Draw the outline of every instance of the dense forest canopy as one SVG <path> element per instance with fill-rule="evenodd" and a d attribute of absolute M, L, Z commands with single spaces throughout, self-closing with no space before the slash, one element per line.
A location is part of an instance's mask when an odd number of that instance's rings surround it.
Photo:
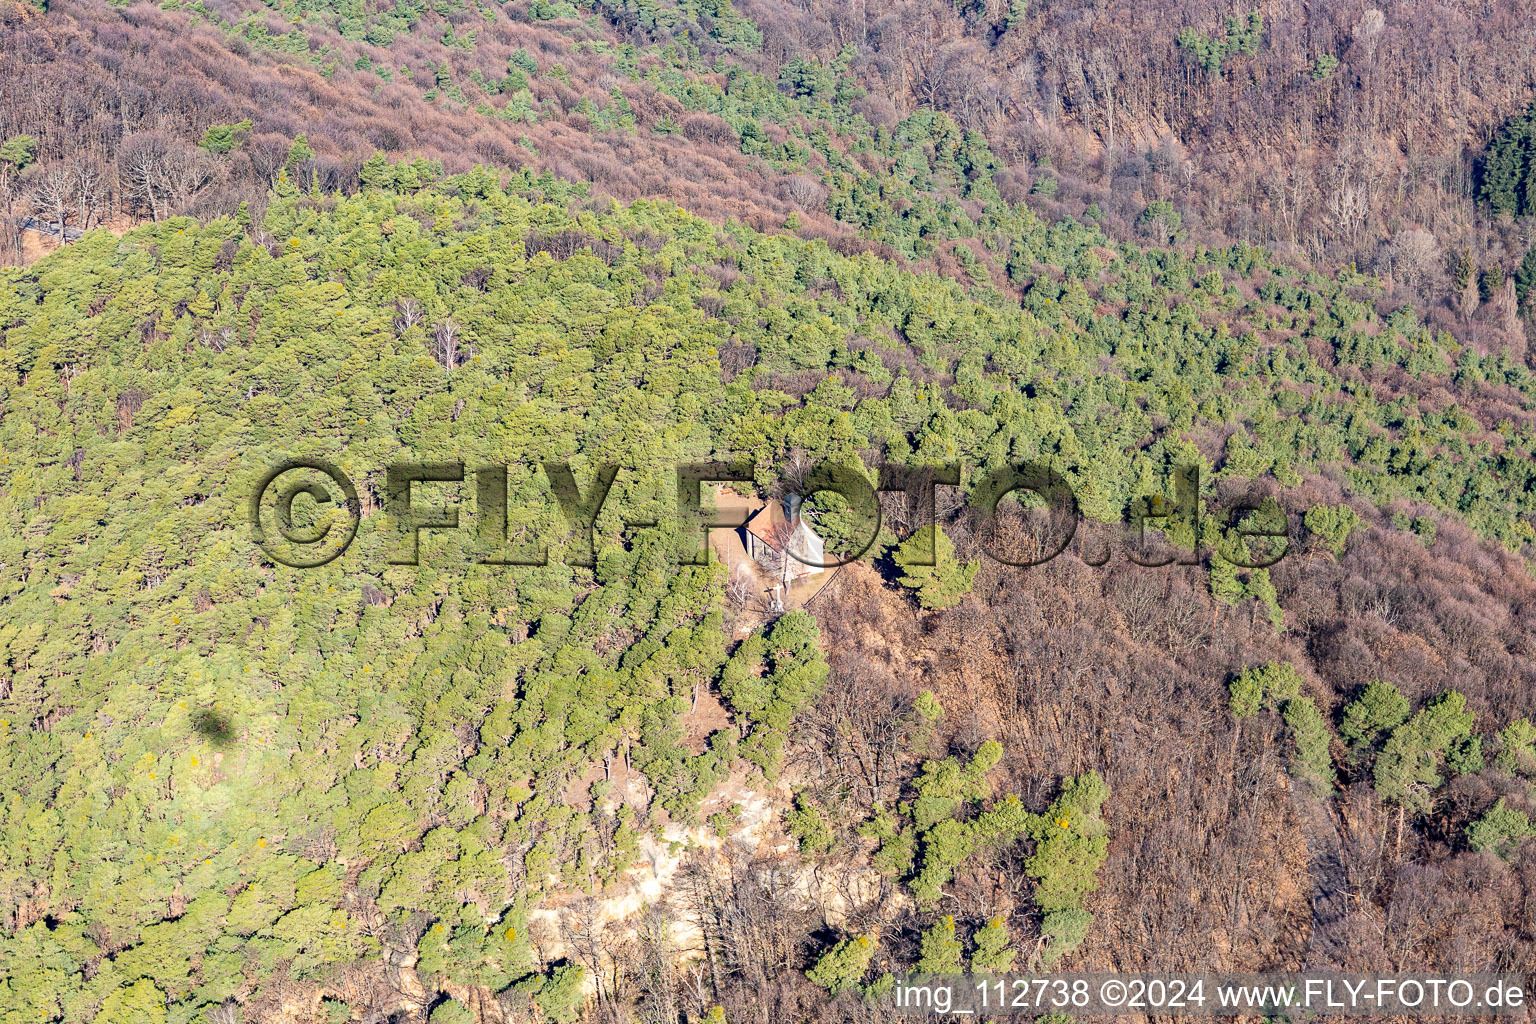
<path fill-rule="evenodd" d="M 1156 11 L 1145 5 L 699 3 L 85 3 L 0 5 L 0 247 L 0 749 L 0 1020 L 88 1022 L 878 1020 L 893 975 L 909 970 L 1536 970 L 1531 920 L 1536 767 L 1536 384 L 1527 355 L 1532 125 L 1522 26 L 1440 5 Z M 785 610 L 743 582 L 740 563 L 678 564 L 698 535 L 674 516 L 678 465 L 743 463 L 738 498 L 763 503 L 809 493 L 819 463 L 865 477 L 960 466 L 932 513 L 888 495 L 870 554 Z M 293 458 L 333 462 L 358 485 L 358 540 L 340 559 L 300 571 L 271 558 L 252 535 L 247 502 L 264 473 Z M 387 466 L 406 461 L 505 467 L 506 544 L 545 544 L 547 565 L 488 565 L 476 484 L 418 484 L 420 502 L 461 511 L 461 529 L 422 530 L 417 564 L 401 564 Z M 1046 546 L 1047 509 L 1029 498 L 979 516 L 978 482 L 1031 463 L 1069 483 L 1084 523 L 1061 557 L 1024 569 Z M 868 542 L 847 502 L 821 491 L 800 510 L 834 554 Z M 1309 154 L 1279 186 L 1256 161 L 1208 162 L 1233 137 Z M 561 503 L 556 461 L 583 495 L 608 465 L 621 467 L 589 533 Z M 1352 162 L 1361 138 L 1412 152 L 1390 197 L 1383 167 Z M 1282 520 L 1286 555 L 1269 565 L 1248 527 Z M 1449 25 L 1444 53 L 1408 68 L 1402 48 Z M 1408 135 L 1454 107 L 1457 130 Z"/>

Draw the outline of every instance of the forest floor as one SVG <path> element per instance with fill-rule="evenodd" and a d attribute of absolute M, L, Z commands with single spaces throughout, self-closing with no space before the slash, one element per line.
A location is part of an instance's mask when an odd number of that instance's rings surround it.
<path fill-rule="evenodd" d="M 20 232 L 21 249 L 16 266 L 29 266 L 60 248 L 60 242 L 51 225 L 41 219 L 27 222 L 29 226 Z M 92 230 L 103 228 L 120 237 L 146 221 L 141 218 L 134 218 L 124 215 L 115 215 L 92 228 Z M 77 241 L 80 235 L 75 227 L 67 228 L 69 242 Z M 0 266 L 7 265 L 4 260 L 0 260 Z"/>

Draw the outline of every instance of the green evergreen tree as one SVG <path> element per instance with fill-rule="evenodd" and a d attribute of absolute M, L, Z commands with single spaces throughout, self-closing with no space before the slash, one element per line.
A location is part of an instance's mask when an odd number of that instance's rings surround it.
<path fill-rule="evenodd" d="M 1373 775 L 1376 790 L 1383 799 L 1400 804 L 1417 814 L 1427 811 L 1432 803 L 1434 790 L 1443 782 L 1439 770 L 1448 749 L 1456 742 L 1469 736 L 1473 716 L 1465 710 L 1465 697 L 1452 689 L 1426 705 L 1393 732 L 1376 760 Z"/>
<path fill-rule="evenodd" d="M 1323 787 L 1331 787 L 1335 779 L 1330 752 L 1330 737 L 1324 720 L 1311 697 L 1294 697 L 1284 703 L 1283 716 L 1296 747 L 1293 762 L 1300 776 Z"/>
<path fill-rule="evenodd" d="M 113 990 L 104 1000 L 97 1020 L 114 1024 L 166 1024 L 167 1018 L 165 993 L 148 978 L 142 978 L 126 986 Z"/>
<path fill-rule="evenodd" d="M 237 123 L 212 125 L 204 133 L 199 143 L 201 148 L 213 155 L 222 155 L 228 153 L 239 145 L 245 135 L 251 131 L 253 124 L 248 118 Z"/>
<path fill-rule="evenodd" d="M 1517 303 L 1522 310 L 1528 308 L 1528 298 L 1532 288 L 1536 283 L 1536 246 L 1532 246 L 1525 254 L 1515 272 Z M 1532 175 L 1530 181 L 1536 182 L 1536 175 Z M 1536 209 L 1536 203 L 1531 208 Z"/>
<path fill-rule="evenodd" d="M 1536 103 L 1530 108 L 1506 122 L 1495 136 L 1484 159 L 1479 195 L 1495 212 L 1516 215 L 1528 215 L 1536 211 L 1529 203 L 1527 196 L 1532 170 L 1532 158 L 1536 145 Z"/>
<path fill-rule="evenodd" d="M 1063 958 L 1078 948 L 1086 938 L 1094 916 L 1081 907 L 1074 906 L 1057 910 L 1047 914 L 1042 922 L 1041 932 L 1049 941 L 1040 954 L 1041 963 L 1048 969 L 1053 967 Z"/>
<path fill-rule="evenodd" d="M 1536 828 L 1527 814 L 1517 809 L 1508 807 L 1504 799 L 1500 798 L 1492 808 L 1478 820 L 1468 827 L 1468 838 L 1470 847 L 1477 852 L 1489 851 L 1501 856 L 1508 856 L 1520 841 L 1536 833 Z"/>
<path fill-rule="evenodd" d="M 1349 536 L 1361 523 L 1358 515 L 1347 503 L 1336 506 L 1320 505 L 1311 506 L 1303 517 L 1306 529 L 1323 541 L 1337 556 L 1342 554 Z"/>
<path fill-rule="evenodd" d="M 1487 764 L 1482 747 L 1482 736 L 1468 735 L 1452 741 L 1446 751 L 1446 764 L 1457 775 L 1474 774 L 1483 770 Z"/>
<path fill-rule="evenodd" d="M 288 170 L 292 171 L 304 162 L 313 159 L 315 155 L 314 150 L 309 146 L 305 133 L 300 133 L 293 141 L 288 151 L 284 165 Z"/>
<path fill-rule="evenodd" d="M 1494 766 L 1507 774 L 1529 777 L 1536 775 L 1536 728 L 1525 717 L 1513 721 L 1497 733 L 1498 749 L 1494 758 Z"/>
<path fill-rule="evenodd" d="M 1108 787 L 1096 772 L 1089 772 L 1065 782 L 1061 796 L 1044 812 L 1030 823 L 1029 831 L 1036 843 L 1035 852 L 1025 863 L 1026 872 L 1035 879 L 1035 903 L 1046 912 L 1079 908 L 1083 895 L 1098 888 L 1097 874 L 1107 855 L 1107 827 L 1101 816 L 1102 805 L 1109 795 Z"/>
<path fill-rule="evenodd" d="M 920 953 L 916 968 L 919 973 L 937 975 L 957 975 L 962 973 L 962 946 L 956 935 L 956 925 L 952 915 L 945 915 L 924 932 L 921 938 Z"/>
<path fill-rule="evenodd" d="M 1245 669 L 1229 685 L 1230 709 L 1237 718 L 1249 717 L 1261 710 L 1268 710 L 1280 702 L 1288 701 L 1300 695 L 1301 677 L 1289 663 L 1281 662 Z"/>
<path fill-rule="evenodd" d="M 901 584 L 917 592 L 919 603 L 925 609 L 942 609 L 954 606 L 970 591 L 980 567 L 979 561 L 961 563 L 956 560 L 954 546 L 940 526 L 924 526 L 892 553 L 892 560 L 902 571 Z"/>
<path fill-rule="evenodd" d="M 12 199 L 13 185 L 18 175 L 34 162 L 38 144 L 34 135 L 20 134 L 5 139 L 0 145 L 0 193 L 6 197 L 6 212 L 10 212 Z"/>
<path fill-rule="evenodd" d="M 831 850 L 835 840 L 831 825 L 822 811 L 802 792 L 796 796 L 794 808 L 784 814 L 786 832 L 797 840 L 801 854 L 811 855 L 825 853 Z"/>
<path fill-rule="evenodd" d="M 806 975 L 809 980 L 827 989 L 830 995 L 834 996 L 857 985 L 865 975 L 876 950 L 876 944 L 872 936 L 862 935 L 842 941 L 822 955 Z"/>
<path fill-rule="evenodd" d="M 970 960 L 972 972 L 980 974 L 1002 974 L 1011 971 L 1017 952 L 1009 946 L 1010 937 L 1002 917 L 990 918 L 984 926 L 976 930 L 973 936 L 975 947 Z"/>
<path fill-rule="evenodd" d="M 1283 631 L 1285 627 L 1284 613 L 1278 602 L 1278 596 L 1267 568 L 1258 568 L 1250 571 L 1248 580 L 1245 586 L 1245 594 L 1255 599 L 1273 628 L 1278 632 Z"/>
<path fill-rule="evenodd" d="M 528 989 L 535 1004 L 550 1024 L 568 1024 L 580 1019 L 585 1001 L 585 969 L 579 965 L 564 965 L 555 967 L 547 977 L 535 977 L 533 984 Z"/>
<path fill-rule="evenodd" d="M 1340 734 L 1347 743 L 1358 746 L 1371 743 L 1383 732 L 1394 730 L 1408 719 L 1411 709 L 1409 702 L 1395 685 L 1375 679 L 1365 687 L 1358 696 L 1345 707 L 1340 725 Z"/>
<path fill-rule="evenodd" d="M 394 181 L 394 172 L 383 155 L 377 152 L 365 162 L 359 170 L 359 178 L 363 185 L 367 187 L 381 189 L 390 187 Z"/>
<path fill-rule="evenodd" d="M 0 165 L 4 165 L 14 174 L 26 169 L 35 159 L 38 146 L 37 138 L 23 133 L 9 137 L 0 146 Z"/>
<path fill-rule="evenodd" d="M 1219 557 L 1214 557 L 1210 560 L 1208 574 L 1208 585 L 1213 598 L 1226 605 L 1235 605 L 1245 597 L 1245 588 L 1236 565 Z"/>

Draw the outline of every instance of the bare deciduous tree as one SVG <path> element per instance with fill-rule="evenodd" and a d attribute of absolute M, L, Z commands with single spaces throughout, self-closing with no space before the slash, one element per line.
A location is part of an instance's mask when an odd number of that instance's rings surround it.
<path fill-rule="evenodd" d="M 824 192 L 819 182 L 807 174 L 796 174 L 785 179 L 784 186 L 785 195 L 802 208 L 809 211 L 821 210 Z"/>
<path fill-rule="evenodd" d="M 219 177 L 219 166 L 202 150 L 184 143 L 170 147 L 164 169 L 164 181 L 174 209 L 184 208 L 200 193 Z"/>
<path fill-rule="evenodd" d="M 1418 292 L 1439 272 L 1444 262 L 1440 245 L 1431 232 L 1420 228 L 1411 228 L 1398 233 L 1381 247 L 1376 261 L 1378 272 L 1390 277 L 1412 292 Z"/>
<path fill-rule="evenodd" d="M 71 160 L 69 166 L 74 178 L 75 203 L 77 212 L 81 220 L 81 229 L 87 231 L 99 224 L 111 198 L 110 174 L 107 165 L 98 156 L 82 153 Z"/>
<path fill-rule="evenodd" d="M 740 610 L 745 608 L 755 589 L 751 571 L 741 562 L 731 567 L 728 577 L 725 590 L 727 599 Z"/>
<path fill-rule="evenodd" d="M 462 331 L 458 324 L 450 317 L 439 322 L 434 329 L 432 355 L 435 360 L 446 369 L 450 371 L 460 366 L 473 355 L 473 347 L 463 341 Z"/>
<path fill-rule="evenodd" d="M 129 136 L 119 149 L 118 168 L 128 198 L 141 208 L 148 210 L 155 221 L 160 221 L 186 205 L 220 176 L 219 167 L 207 154 L 193 146 L 164 132 L 152 131 Z"/>
<path fill-rule="evenodd" d="M 39 168 L 28 176 L 30 198 L 34 209 L 55 225 L 55 230 L 62 243 L 66 238 L 67 221 L 75 208 L 75 193 L 74 178 L 68 166 L 61 164 L 51 164 Z"/>
<path fill-rule="evenodd" d="M 146 132 L 127 137 L 119 149 L 118 162 L 119 174 L 129 198 L 138 205 L 149 210 L 153 219 L 158 222 L 168 207 L 168 196 L 164 178 L 173 139 L 161 132 Z"/>
<path fill-rule="evenodd" d="M 402 334 L 423 321 L 424 313 L 421 303 L 412 297 L 407 296 L 395 300 L 395 309 L 396 313 L 394 324 L 397 334 Z"/>

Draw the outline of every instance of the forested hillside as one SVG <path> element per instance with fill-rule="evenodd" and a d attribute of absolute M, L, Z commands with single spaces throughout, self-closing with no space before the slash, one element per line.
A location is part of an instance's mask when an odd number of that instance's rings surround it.
<path fill-rule="evenodd" d="M 1138 4 L 789 8 L 775 3 L 106 4 L 0 5 L 0 183 L 10 260 L 0 284 L 0 1020 L 87 1022 L 783 1022 L 885 1019 L 879 998 L 903 970 L 1534 971 L 1536 716 L 1536 389 L 1526 345 L 1531 126 L 1519 28 L 1483 16 L 1464 32 L 1497 40 L 1444 100 L 1464 119 L 1453 132 L 1425 127 L 1450 106 L 1402 111 L 1460 62 L 1390 70 L 1414 35 L 1470 17 L 1460 9 L 1180 12 L 1189 24 Z M 872 548 L 787 614 L 716 565 L 678 564 L 698 533 L 675 518 L 677 465 L 718 459 L 752 467 L 740 490 L 769 499 L 807 492 L 823 461 L 862 475 L 959 465 L 931 521 L 889 494 Z M 1373 191 L 1355 220 L 1294 221 L 1242 190 L 1268 178 L 1245 159 L 1197 173 L 1189 148 L 1267 134 L 1276 154 L 1304 141 L 1325 162 L 1387 125 L 1399 141 L 1427 136 L 1434 190 Z M 253 538 L 248 502 L 264 473 L 291 458 L 331 461 L 358 484 L 357 543 L 315 569 L 284 566 Z M 403 564 L 387 466 L 407 460 L 507 466 L 507 536 L 488 537 L 478 483 L 418 485 L 418 501 L 460 510 L 460 528 L 422 530 L 418 564 Z M 976 508 L 989 473 L 1047 464 L 1073 489 L 1083 522 L 1060 558 L 1020 567 L 1052 546 L 1042 508 L 1009 500 L 995 523 Z M 588 536 L 558 498 L 548 462 L 567 462 L 583 495 L 606 464 L 621 467 Z M 849 504 L 823 491 L 804 510 L 832 553 L 866 542 Z M 487 565 L 487 547 L 538 541 L 546 565 Z M 1279 519 L 1285 555 L 1269 567 L 1250 528 Z"/>
<path fill-rule="evenodd" d="M 0 160 L 6 210 L 71 206 L 76 224 L 111 213 L 230 212 L 241 198 L 257 203 L 292 154 L 327 187 L 349 187 L 373 151 L 438 160 L 452 173 L 479 162 L 552 171 L 622 198 L 667 197 L 707 216 L 736 215 L 761 228 L 796 218 L 830 234 L 877 226 L 883 203 L 986 199 L 909 173 L 901 149 L 868 148 L 862 138 L 928 110 L 991 146 L 999 190 L 1011 201 L 1027 196 L 1051 218 L 1090 211 L 1117 235 L 1182 231 L 1201 243 L 1257 243 L 1327 266 L 1369 266 L 1460 335 L 1490 291 L 1468 298 L 1457 256 L 1504 281 L 1526 257 L 1531 234 L 1489 199 L 1490 143 L 1526 110 L 1536 76 L 1529 20 L 1518 3 L 1186 5 L 1175 10 L 1144 0 L 1091 8 L 1068 2 L 905 3 L 670 2 L 357 4 L 205 0 L 152 5 L 8 0 L 0 30 L 0 140 L 30 136 L 34 151 Z M 18 170 L 59 164 L 73 168 L 75 181 L 21 183 Z M 994 168 L 965 163 L 966 179 Z"/>
<path fill-rule="evenodd" d="M 1381 324 L 1337 282 L 1289 280 L 1253 253 L 1112 252 L 1093 231 L 1020 218 L 1015 241 L 1077 272 L 1032 311 L 968 297 L 953 282 L 782 236 L 713 226 L 666 205 L 587 201 L 564 185 L 480 172 L 422 186 L 409 165 L 383 169 L 395 183 L 345 198 L 278 187 L 256 244 L 243 218 L 165 221 L 119 239 L 101 231 L 11 278 L 3 302 L 6 366 L 6 603 L 9 968 L 19 1004 L 75 1020 L 166 1001 L 179 1020 L 234 999 L 258 1016 L 281 1011 L 288 986 L 324 982 L 333 1002 L 370 992 L 369 963 L 404 963 L 445 991 L 514 989 L 551 1014 L 581 991 L 531 943 L 527 914 L 543 899 L 621 891 L 640 838 L 666 821 L 690 823 L 729 777 L 772 787 L 799 753 L 785 730 L 808 706 L 865 689 L 828 679 L 812 620 L 797 612 L 737 646 L 717 570 L 673 570 L 665 538 L 621 526 L 658 501 L 676 460 L 748 455 L 766 476 L 799 457 L 991 464 L 1046 457 L 1074 477 L 1089 515 L 1116 523 L 1137 492 L 1171 494 L 1170 468 L 1192 459 L 1221 483 L 1272 475 L 1318 504 L 1294 509 L 1316 536 L 1296 577 L 1226 573 L 1216 558 L 1177 602 L 1134 605 L 1172 580 L 1117 574 L 1102 600 L 1126 601 L 1126 634 L 1176 654 L 1241 664 L 1300 630 L 1331 658 L 1333 614 L 1300 589 L 1351 542 L 1352 512 L 1337 526 L 1338 485 L 1397 514 L 1416 548 L 1436 539 L 1434 505 L 1517 547 L 1529 541 L 1529 424 L 1490 424 L 1431 397 L 1454 387 L 1473 408 L 1529 387 L 1523 372 L 1458 352 L 1403 320 Z M 307 573 L 273 567 L 249 543 L 241 513 L 252 479 L 284 454 L 339 457 L 377 508 L 382 466 L 403 452 L 478 461 L 613 460 L 631 470 L 601 522 L 595 568 L 475 569 L 452 538 L 414 567 L 384 567 L 392 533 L 367 514 L 357 550 Z M 922 915 L 980 839 L 929 834 L 1000 790 L 1047 801 L 1058 777 L 1130 771 L 1121 758 L 1075 741 L 1087 726 L 1059 718 L 1052 757 L 990 744 L 1021 725 L 1016 709 L 987 714 L 972 690 L 993 671 L 916 699 L 915 649 L 882 687 L 890 767 L 851 789 L 820 777 L 784 821 L 806 855 L 836 848 L 826 830 L 869 814 L 876 868 L 910 880 L 912 899 L 862 908 L 885 928 L 896 906 Z M 1011 907 L 1011 926 L 1053 964 L 1089 931 L 1074 903 L 1043 896 L 1051 840 L 1004 800 L 965 827 L 1035 841 L 1033 899 Z M 1471 688 L 1493 727 L 1515 719 L 1526 668 Z M 1484 661 L 1491 628 L 1435 597 L 1462 649 Z M 1402 793 L 1378 779 L 1369 796 L 1428 812 L 1439 775 L 1419 773 Z M 716 690 L 732 715 L 706 736 L 688 726 L 701 687 Z M 1010 702 L 1027 676 L 1074 671 L 1068 655 L 1013 663 Z M 953 781 L 923 754 L 986 741 Z M 1335 778 L 1325 718 L 1302 777 Z M 782 970 L 817 965 L 809 925 L 778 962 Z M 882 809 L 905 779 L 918 795 L 909 824 Z M 1516 772 L 1525 742 L 1517 722 L 1494 745 Z M 1243 707 L 1300 707 L 1297 680 Z M 1151 820 L 1131 812 L 1142 783 L 1120 804 L 1131 844 Z M 1437 672 L 1401 679 L 1417 700 L 1433 696 Z M 991 570 L 985 602 L 1016 592 L 1016 581 Z M 1410 361 L 1424 398 L 1389 391 Z M 1393 597 L 1381 596 L 1355 612 L 1397 621 Z M 538 502 L 518 504 L 525 526 L 557 523 Z M 973 905 L 982 922 L 1011 906 L 980 894 Z M 618 954 L 603 946 L 589 968 L 601 980 Z M 1371 660 L 1331 676 L 1343 693 Z M 945 526 L 970 557 L 966 519 Z M 457 361 L 439 343 L 448 330 L 460 337 Z M 832 604 L 838 622 L 870 601 Z M 823 818 L 833 800 L 866 810 Z M 899 937 L 878 962 L 901 965 Z M 938 618 L 935 637 L 970 620 Z M 1001 758 L 1009 783 L 985 781 Z"/>

